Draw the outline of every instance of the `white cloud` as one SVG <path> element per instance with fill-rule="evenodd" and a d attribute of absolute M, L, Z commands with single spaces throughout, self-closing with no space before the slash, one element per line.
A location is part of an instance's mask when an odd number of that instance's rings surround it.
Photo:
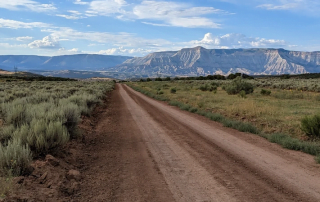
<path fill-rule="evenodd" d="M 34 38 L 29 36 L 26 36 L 22 37 L 17 37 L 16 40 L 19 41 L 29 41 L 33 39 Z"/>
<path fill-rule="evenodd" d="M 90 7 L 88 11 L 86 11 L 88 17 L 89 16 L 97 16 L 95 15 L 109 16 L 113 14 L 121 14 L 126 13 L 123 8 L 127 3 L 123 0 L 95 0 L 90 3 Z"/>
<path fill-rule="evenodd" d="M 35 1 L 29 0 L 0 0 L 0 8 L 4 8 L 10 10 L 28 10 L 38 12 L 46 12 L 56 10 L 56 7 L 52 4 L 42 4 Z"/>
<path fill-rule="evenodd" d="M 28 44 L 28 45 L 30 48 L 47 49 L 56 49 L 60 48 L 59 39 L 58 37 L 50 35 L 45 37 L 41 40 L 36 40 Z"/>
<path fill-rule="evenodd" d="M 88 2 L 84 2 L 80 0 L 77 0 L 72 3 L 80 5 L 86 5 L 90 3 Z"/>
<path fill-rule="evenodd" d="M 79 54 L 83 53 L 82 51 L 77 48 L 73 48 L 68 50 L 69 49 L 62 48 L 58 49 L 58 50 L 56 54 L 61 55 L 66 55 Z"/>
<path fill-rule="evenodd" d="M 264 4 L 257 6 L 259 8 L 263 8 L 269 10 L 288 10 L 295 9 L 300 5 L 296 3 L 289 3 L 287 4 L 282 4 L 278 5 L 272 4 Z"/>
<path fill-rule="evenodd" d="M 298 12 L 304 15 L 310 15 L 319 16 L 320 2 L 319 0 L 248 0 L 244 1 L 232 0 L 219 0 L 222 1 L 238 4 L 245 4 L 256 7 L 261 9 L 272 10 L 285 10 L 289 11 Z"/>
<path fill-rule="evenodd" d="M 97 53 L 99 54 L 112 55 L 145 55 L 154 51 L 151 50 L 139 48 L 135 49 L 128 49 L 121 47 L 118 48 L 113 48 L 105 50 L 101 50 Z"/>
<path fill-rule="evenodd" d="M 8 28 L 12 29 L 27 28 L 27 29 L 34 28 L 40 28 L 49 27 L 50 25 L 45 23 L 39 22 L 32 22 L 28 23 L 19 21 L 11 20 L 0 18 L 0 28 Z"/>
<path fill-rule="evenodd" d="M 9 48 L 25 48 L 28 46 L 25 44 L 14 44 L 4 43 L 0 43 L 0 47 Z"/>
<path fill-rule="evenodd" d="M 194 7 L 188 4 L 175 2 L 165 1 L 151 1 L 145 0 L 138 4 L 129 4 L 123 0 L 95 0 L 90 3 L 90 8 L 86 11 L 86 15 L 89 17 L 101 15 L 104 16 L 114 16 L 119 19 L 124 20 L 143 20 L 143 23 L 152 25 L 157 26 L 167 26 L 184 27 L 193 28 L 197 27 L 212 28 L 219 28 L 220 24 L 210 19 L 202 16 L 212 14 L 231 14 L 225 11 L 211 7 Z"/>
<path fill-rule="evenodd" d="M 196 27 L 217 28 L 221 26 L 217 23 L 213 22 L 210 18 L 200 17 L 201 16 L 209 14 L 224 14 L 228 13 L 222 10 L 211 7 L 193 7 L 187 4 L 173 2 L 163 1 L 144 1 L 139 5 L 135 6 L 133 9 L 133 13 L 137 19 L 150 20 L 164 23 L 144 22 L 146 23 L 158 26 L 165 26 L 188 27 L 192 28 Z"/>
<path fill-rule="evenodd" d="M 81 15 L 83 14 L 78 11 L 70 10 L 67 12 L 71 13 L 68 15 L 62 14 L 58 14 L 55 16 L 62 17 L 68 19 L 75 20 L 84 18 L 86 18 Z"/>
<path fill-rule="evenodd" d="M 242 34 L 232 33 L 233 34 L 228 34 L 221 36 L 215 36 L 211 33 L 207 33 L 202 40 L 198 41 L 199 40 L 195 40 L 188 43 L 191 45 L 196 46 L 203 46 L 207 48 L 255 48 L 284 47 L 288 45 L 286 41 L 282 40 L 268 39 L 256 37 L 248 37 Z"/>
<path fill-rule="evenodd" d="M 160 47 L 163 45 L 171 43 L 167 41 L 162 39 L 146 39 L 138 37 L 133 34 L 122 32 L 118 33 L 98 32 L 83 32 L 77 31 L 73 29 L 65 27 L 66 28 L 52 29 L 44 29 L 41 31 L 51 33 L 52 36 L 62 39 L 75 40 L 84 40 L 92 42 L 105 43 L 109 45 L 121 47 L 156 47 Z"/>

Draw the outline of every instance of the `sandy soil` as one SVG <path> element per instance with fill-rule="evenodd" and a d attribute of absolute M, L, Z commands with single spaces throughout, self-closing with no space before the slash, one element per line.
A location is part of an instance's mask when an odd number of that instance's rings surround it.
<path fill-rule="evenodd" d="M 219 123 L 213 122 L 201 116 L 189 113 L 147 97 L 135 91 L 124 85 L 117 84 L 115 92 L 113 91 L 106 107 L 98 109 L 90 121 L 83 124 L 83 128 L 86 132 L 81 146 L 74 147 L 71 153 L 77 153 L 74 167 L 80 171 L 82 179 L 70 195 L 57 194 L 54 201 L 121 201 L 125 202 L 136 201 L 246 201 L 320 201 L 320 166 L 315 163 L 312 156 L 299 152 L 284 149 L 257 136 L 222 127 Z"/>

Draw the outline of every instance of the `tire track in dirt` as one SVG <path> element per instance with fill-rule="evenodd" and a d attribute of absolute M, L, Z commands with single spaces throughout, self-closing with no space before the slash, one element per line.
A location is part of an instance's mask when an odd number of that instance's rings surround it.
<path fill-rule="evenodd" d="M 166 180 L 167 183 L 176 201 L 191 201 L 189 202 L 198 201 L 236 201 L 233 197 L 228 194 L 228 190 L 217 182 L 204 168 L 197 163 L 196 159 L 186 152 L 170 138 L 158 123 L 154 121 L 150 115 L 141 108 L 134 100 L 130 98 L 128 94 L 120 86 L 120 94 L 126 102 L 126 105 L 139 128 L 147 144 L 148 148 L 153 156 Z"/>
<path fill-rule="evenodd" d="M 310 158 L 300 158 L 300 161 L 293 161 L 292 157 L 285 158 L 284 154 L 276 155 L 274 151 L 268 151 L 268 143 L 272 149 L 272 144 L 262 139 L 256 141 L 266 146 L 262 148 L 244 140 L 246 138 L 236 138 L 237 135 L 242 136 L 246 134 L 228 129 L 222 129 L 192 114 L 186 113 L 149 98 L 124 86 L 119 88 L 120 93 L 139 128 L 153 157 L 157 163 L 176 201 L 302 201 L 320 201 L 319 170 L 310 166 Z M 298 160 L 300 154 L 292 152 Z M 277 148 L 277 152 L 283 150 Z M 302 153 L 301 157 L 307 156 Z"/>
<path fill-rule="evenodd" d="M 152 201 L 157 202 L 170 201 L 174 201 L 171 193 L 164 179 L 146 146 L 140 131 L 125 105 L 119 93 L 119 85 L 111 94 L 110 100 L 106 108 L 102 108 L 98 113 L 93 115 L 97 121 L 95 128 L 90 134 L 86 134 L 85 143 L 82 153 L 83 158 L 82 161 L 85 162 L 84 168 L 81 172 L 84 178 L 81 183 L 81 190 L 72 201 L 81 201 L 86 202 L 91 201 L 95 202 L 116 201 L 130 202 L 143 201 Z"/>

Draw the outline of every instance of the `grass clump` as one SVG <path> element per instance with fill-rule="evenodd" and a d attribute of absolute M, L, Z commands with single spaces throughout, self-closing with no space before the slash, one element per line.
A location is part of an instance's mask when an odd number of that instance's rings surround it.
<path fill-rule="evenodd" d="M 316 143 L 303 141 L 296 139 L 284 134 L 275 133 L 268 136 L 267 135 L 267 139 L 271 142 L 279 144 L 283 147 L 289 149 L 293 150 L 300 151 L 313 155 L 320 155 L 320 145 Z"/>
<path fill-rule="evenodd" d="M 267 95 L 267 96 L 271 94 L 271 91 L 269 90 L 261 89 L 261 92 L 259 92 L 263 95 Z"/>
<path fill-rule="evenodd" d="M 260 134 L 260 129 L 259 131 L 256 127 L 249 123 L 245 123 L 240 121 L 237 121 L 228 119 L 224 119 L 223 118 L 222 123 L 225 127 L 228 127 L 233 128 L 242 132 L 248 132 L 254 134 Z"/>
<path fill-rule="evenodd" d="M 315 116 L 308 117 L 304 117 L 301 121 L 301 130 L 304 131 L 307 136 L 314 139 L 315 138 L 319 138 L 320 136 L 320 115 L 313 115 Z"/>
<path fill-rule="evenodd" d="M 176 93 L 177 91 L 177 89 L 175 87 L 170 89 L 170 93 Z"/>

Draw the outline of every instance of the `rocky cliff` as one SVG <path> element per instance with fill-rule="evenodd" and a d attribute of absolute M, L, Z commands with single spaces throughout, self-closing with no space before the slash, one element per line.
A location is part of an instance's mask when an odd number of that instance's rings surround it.
<path fill-rule="evenodd" d="M 193 48 L 187 48 L 179 51 L 161 52 L 152 53 L 144 57 L 133 58 L 128 60 L 114 68 L 112 70 L 125 73 L 132 73 L 144 75 L 192 75 L 225 74 L 240 72 L 252 75 L 268 74 L 296 74 L 320 72 L 320 52 L 309 52 L 289 51 L 282 49 L 206 49 L 202 47 L 197 47 Z"/>

